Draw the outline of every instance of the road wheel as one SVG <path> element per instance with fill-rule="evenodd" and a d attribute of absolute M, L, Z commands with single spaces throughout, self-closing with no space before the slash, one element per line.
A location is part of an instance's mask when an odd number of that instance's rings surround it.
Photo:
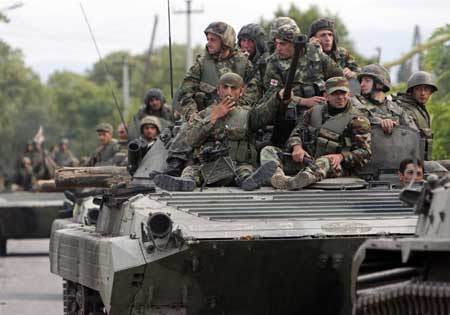
<path fill-rule="evenodd" d="M 102 301 L 98 291 L 93 290 L 89 288 L 73 282 L 72 281 L 64 280 L 63 287 L 64 315 L 106 315 Z"/>

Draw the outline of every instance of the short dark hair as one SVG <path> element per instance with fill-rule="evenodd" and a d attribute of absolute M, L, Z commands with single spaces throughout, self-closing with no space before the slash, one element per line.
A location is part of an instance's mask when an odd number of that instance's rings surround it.
<path fill-rule="evenodd" d="M 407 165 L 410 164 L 415 164 L 419 166 L 423 171 L 424 169 L 424 164 L 423 160 L 416 160 L 411 158 L 407 158 L 402 161 L 401 162 L 399 167 L 399 171 L 402 175 L 403 174 L 405 170 Z"/>

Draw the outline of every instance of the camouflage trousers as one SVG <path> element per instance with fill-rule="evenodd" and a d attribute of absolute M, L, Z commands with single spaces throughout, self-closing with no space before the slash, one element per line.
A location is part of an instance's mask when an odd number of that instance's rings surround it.
<path fill-rule="evenodd" d="M 214 184 L 214 186 L 224 186 L 237 185 L 239 186 L 241 182 L 252 174 L 255 170 L 254 166 L 250 164 L 244 163 L 240 163 L 235 166 L 235 171 L 236 175 L 226 179 L 220 181 Z M 182 172 L 181 177 L 190 179 L 194 180 L 197 186 L 201 186 L 205 180 L 201 171 L 201 165 L 197 164 L 193 164 L 195 165 L 190 165 L 184 168 Z"/>
<path fill-rule="evenodd" d="M 312 174 L 319 180 L 326 178 L 339 177 L 343 176 L 343 171 L 341 167 L 335 168 L 332 164 L 330 159 L 325 156 L 322 156 L 314 160 L 314 164 L 306 165 L 303 163 L 296 162 L 292 160 L 289 156 L 280 157 L 279 153 L 283 152 L 280 148 L 273 146 L 265 146 L 261 151 L 260 159 L 262 164 L 263 164 L 269 161 L 275 161 L 280 168 L 282 168 L 285 174 L 291 176 L 296 175 L 299 171 L 304 171 L 308 172 Z"/>

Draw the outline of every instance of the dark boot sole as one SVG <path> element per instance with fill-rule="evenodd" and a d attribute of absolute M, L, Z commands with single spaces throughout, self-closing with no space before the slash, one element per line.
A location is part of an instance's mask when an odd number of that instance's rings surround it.
<path fill-rule="evenodd" d="M 275 172 L 277 168 L 277 163 L 274 161 L 270 161 L 262 165 L 251 175 L 242 182 L 241 187 L 243 189 L 249 191 L 254 190 L 260 187 L 265 183 L 272 177 Z"/>
<path fill-rule="evenodd" d="M 179 177 L 175 177 L 168 175 L 164 174 L 160 174 L 155 176 L 153 180 L 154 180 L 155 185 L 163 189 L 170 191 L 193 191 L 196 187 L 194 180 Z"/>

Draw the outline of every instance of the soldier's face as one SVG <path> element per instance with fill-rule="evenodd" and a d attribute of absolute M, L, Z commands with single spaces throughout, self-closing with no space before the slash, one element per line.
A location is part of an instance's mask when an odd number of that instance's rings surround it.
<path fill-rule="evenodd" d="M 147 141 L 151 141 L 156 139 L 159 133 L 158 128 L 155 126 L 151 124 L 148 124 L 144 125 L 142 130 L 143 134 L 143 136 Z"/>
<path fill-rule="evenodd" d="M 209 54 L 214 55 L 214 54 L 218 54 L 221 52 L 222 48 L 222 42 L 220 37 L 214 34 L 210 33 L 208 33 L 207 36 L 207 47 Z"/>
<path fill-rule="evenodd" d="M 276 38 L 275 40 L 276 52 L 280 59 L 288 59 L 292 57 L 294 53 L 294 45 L 292 42 L 284 41 L 280 39 Z"/>
<path fill-rule="evenodd" d="M 237 87 L 225 85 L 220 85 L 219 87 L 218 94 L 221 100 L 225 99 L 226 97 L 230 97 L 231 99 L 235 101 L 239 99 L 243 92 L 244 87 Z"/>
<path fill-rule="evenodd" d="M 256 46 L 255 42 L 251 39 L 246 38 L 242 38 L 239 43 L 240 45 L 241 51 L 248 55 L 250 57 L 248 58 L 252 58 L 255 55 L 256 51 Z"/>
<path fill-rule="evenodd" d="M 332 50 L 334 37 L 333 32 L 329 30 L 320 30 L 316 33 L 315 37 L 318 39 L 323 51 L 325 52 L 329 52 Z"/>
<path fill-rule="evenodd" d="M 419 103 L 422 104 L 426 104 L 431 96 L 433 92 L 433 90 L 431 86 L 427 85 L 417 85 L 419 86 L 415 86 L 412 90 L 412 95 L 415 100 Z"/>
<path fill-rule="evenodd" d="M 97 133 L 99 142 L 101 145 L 105 145 L 109 143 L 110 142 L 112 138 L 112 134 L 109 132 L 104 131 L 100 131 L 98 132 Z"/>
<path fill-rule="evenodd" d="M 68 150 L 68 144 L 66 143 L 61 143 L 60 145 L 60 149 L 61 151 L 65 151 Z"/>
<path fill-rule="evenodd" d="M 400 182 L 404 185 L 407 185 L 410 181 L 419 182 L 423 180 L 423 169 L 415 164 L 413 163 L 409 163 L 411 164 L 407 164 L 404 173 L 399 173 Z"/>
<path fill-rule="evenodd" d="M 336 108 L 345 108 L 346 104 L 347 104 L 349 99 L 350 99 L 350 92 L 337 90 L 330 94 L 325 94 L 327 101 L 330 105 Z"/>
<path fill-rule="evenodd" d="M 361 94 L 368 94 L 371 92 L 374 85 L 374 82 L 372 78 L 370 77 L 362 77 L 361 80 L 360 84 L 361 90 Z"/>
<path fill-rule="evenodd" d="M 157 98 L 153 99 L 150 99 L 148 103 L 148 104 L 151 108 L 152 110 L 159 111 L 161 109 L 162 105 L 162 103 L 160 99 L 156 99 Z"/>
<path fill-rule="evenodd" d="M 128 138 L 128 136 L 126 131 L 122 126 L 119 130 L 118 128 L 118 135 L 121 140 L 127 140 Z"/>

